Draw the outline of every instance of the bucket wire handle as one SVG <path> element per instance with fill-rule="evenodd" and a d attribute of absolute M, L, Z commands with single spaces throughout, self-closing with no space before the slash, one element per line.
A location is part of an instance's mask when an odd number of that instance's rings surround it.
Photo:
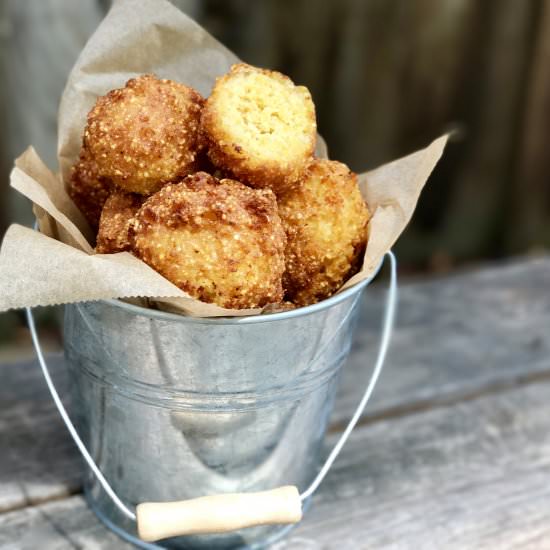
<path fill-rule="evenodd" d="M 366 389 L 352 417 L 316 477 L 310 485 L 304 492 L 300 494 L 300 499 L 303 501 L 312 495 L 317 489 L 327 474 L 360 418 L 371 396 L 382 370 L 388 350 L 394 323 L 397 306 L 397 279 L 396 258 L 392 252 L 388 250 L 387 255 L 390 260 L 390 285 L 388 291 L 381 338 L 378 354 L 374 369 Z"/>
<path fill-rule="evenodd" d="M 25 308 L 29 328 L 40 366 L 50 393 L 63 421 L 84 459 L 107 494 L 120 511 L 128 518 L 137 522 L 139 535 L 142 540 L 153 541 L 168 537 L 195 534 L 221 533 L 258 525 L 296 523 L 302 519 L 302 502 L 307 499 L 315 492 L 326 476 L 362 414 L 370 398 L 382 370 L 389 346 L 394 323 L 397 304 L 397 278 L 396 257 L 389 251 L 385 254 L 390 260 L 390 281 L 386 302 L 380 345 L 374 369 L 364 393 L 351 419 L 314 480 L 305 491 L 300 494 L 295 486 L 286 486 L 267 491 L 255 493 L 224 494 L 202 497 L 180 502 L 146 503 L 137 504 L 136 514 L 124 504 L 114 491 L 91 456 L 72 423 L 56 389 L 43 354 L 31 308 Z"/>
<path fill-rule="evenodd" d="M 62 402 L 49 372 L 42 350 L 35 324 L 32 309 L 27 307 L 26 314 L 28 324 L 40 367 L 51 395 L 61 417 L 74 441 L 83 457 L 95 476 L 98 480 L 105 491 L 122 513 L 132 520 L 136 521 L 136 516 L 119 498 L 107 481 L 86 448 L 68 414 Z"/>

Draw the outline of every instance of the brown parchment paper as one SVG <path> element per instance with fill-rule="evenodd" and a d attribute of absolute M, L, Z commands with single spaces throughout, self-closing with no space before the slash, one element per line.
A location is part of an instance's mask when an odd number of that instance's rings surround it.
<path fill-rule="evenodd" d="M 90 245 L 92 234 L 85 220 L 66 193 L 63 181 L 78 156 L 87 114 L 97 97 L 114 88 L 122 87 L 129 78 L 148 72 L 193 86 L 204 96 L 208 96 L 216 77 L 226 72 L 238 59 L 197 24 L 165 0 L 118 0 L 85 46 L 70 75 L 60 104 L 58 132 L 59 177 L 47 168 L 31 147 L 17 159 L 10 180 L 11 186 L 33 202 L 40 232 L 14 224 L 7 231 L 0 252 L 0 311 L 28 306 L 49 305 L 91 300 L 140 297 L 154 299 L 168 309 L 195 316 L 241 316 L 261 313 L 260 309 L 230 310 L 195 300 L 129 253 L 105 255 L 95 254 Z M 372 213 L 370 235 L 361 271 L 351 278 L 341 290 L 371 276 L 386 252 L 391 248 L 410 220 L 422 189 L 443 151 L 447 137 L 442 135 L 423 150 L 360 175 L 361 191 Z M 319 140 L 317 154 L 326 156 L 325 143 Z"/>

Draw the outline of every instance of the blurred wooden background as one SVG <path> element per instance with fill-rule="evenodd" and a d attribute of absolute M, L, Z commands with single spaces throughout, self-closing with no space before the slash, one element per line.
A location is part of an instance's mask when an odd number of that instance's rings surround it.
<path fill-rule="evenodd" d="M 317 2 L 288 0 L 255 2 L 208 0 L 204 22 L 210 30 L 249 62 L 280 69 L 310 87 L 317 105 L 320 130 L 328 142 L 332 157 L 346 161 L 354 170 L 363 170 L 419 148 L 441 133 L 455 129 L 455 139 L 425 191 L 412 224 L 400 242 L 398 252 L 402 263 L 443 269 L 458 262 L 516 254 L 550 245 L 550 5 L 549 0 L 336 0 Z"/>
<path fill-rule="evenodd" d="M 455 263 L 530 251 L 550 244 L 550 155 L 546 152 L 550 121 L 550 0 L 327 0 L 315 2 L 304 0 L 181 0 L 177 3 L 247 62 L 284 71 L 310 88 L 317 104 L 320 133 L 327 139 L 332 157 L 347 162 L 354 170 L 363 170 L 419 148 L 444 131 L 455 130 L 454 140 L 425 192 L 411 226 L 397 248 L 402 262 L 416 268 L 446 268 Z M 55 113 L 65 76 L 83 44 L 108 7 L 109 1 L 33 0 L 0 0 L 2 8 L 0 30 L 4 82 L 2 89 L 2 127 L 10 129 L 0 136 L 0 168 L 2 172 L 1 228 L 15 218 L 28 219 L 28 210 L 16 200 L 6 201 L 7 174 L 13 157 L 31 142 L 53 163 L 55 156 Z"/>

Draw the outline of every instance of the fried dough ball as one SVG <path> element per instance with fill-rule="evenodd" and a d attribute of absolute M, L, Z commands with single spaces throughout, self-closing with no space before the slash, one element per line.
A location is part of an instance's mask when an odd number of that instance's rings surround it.
<path fill-rule="evenodd" d="M 193 88 L 168 80 L 161 80 L 152 75 L 144 75 L 127 81 L 125 88 L 113 90 L 98 99 L 95 105 L 88 115 L 84 136 L 85 145 L 96 162 L 100 174 L 110 179 L 118 186 L 127 191 L 143 194 L 149 194 L 158 190 L 164 183 L 176 180 L 194 171 L 195 159 L 199 148 L 199 122 L 203 99 Z"/>
<path fill-rule="evenodd" d="M 304 86 L 295 86 L 289 78 L 277 72 L 257 68 L 244 64 L 232 65 L 230 72 L 217 80 L 201 114 L 201 130 L 206 141 L 210 158 L 216 167 L 229 170 L 238 180 L 257 188 L 270 187 L 277 195 L 289 188 L 299 180 L 312 157 L 316 141 L 316 129 L 315 108 L 309 91 Z"/>
<path fill-rule="evenodd" d="M 284 270 L 284 252 L 286 237 L 278 214 L 275 196 L 270 190 L 256 190 L 230 179 L 218 180 L 205 172 L 199 172 L 176 184 L 168 184 L 147 200 L 137 214 L 133 229 L 133 249 L 135 254 L 177 286 L 195 298 L 224 307 L 238 309 L 259 307 L 282 300 L 282 274 Z"/>
<path fill-rule="evenodd" d="M 334 161 L 316 159 L 311 163 L 300 185 L 279 198 L 279 211 L 288 239 L 285 252 L 286 268 L 283 278 L 286 298 L 301 306 L 308 305 L 329 297 L 352 275 L 358 270 L 368 235 L 368 223 L 370 216 L 359 189 L 356 175 L 344 164 Z"/>
<path fill-rule="evenodd" d="M 145 200 L 143 196 L 118 190 L 115 190 L 106 201 L 101 214 L 97 238 L 96 253 L 106 254 L 127 251 L 131 249 L 129 230 L 132 223 L 137 212 Z"/>
<path fill-rule="evenodd" d="M 85 148 L 82 148 L 78 162 L 72 167 L 69 181 L 67 185 L 67 192 L 77 207 L 82 213 L 92 228 L 97 231 L 102 208 L 113 189 L 112 183 L 106 178 L 99 176 L 95 162 L 91 159 Z"/>

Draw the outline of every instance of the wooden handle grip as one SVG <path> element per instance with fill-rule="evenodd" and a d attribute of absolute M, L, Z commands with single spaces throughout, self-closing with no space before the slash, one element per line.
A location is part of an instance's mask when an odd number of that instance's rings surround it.
<path fill-rule="evenodd" d="M 296 523 L 302 519 L 301 502 L 297 488 L 293 486 L 285 486 L 273 490 L 254 493 L 226 494 L 202 497 L 186 501 L 162 503 L 142 503 L 137 506 L 137 522 L 139 538 L 149 542 L 169 537 L 196 534 L 221 533 L 259 525 Z"/>

